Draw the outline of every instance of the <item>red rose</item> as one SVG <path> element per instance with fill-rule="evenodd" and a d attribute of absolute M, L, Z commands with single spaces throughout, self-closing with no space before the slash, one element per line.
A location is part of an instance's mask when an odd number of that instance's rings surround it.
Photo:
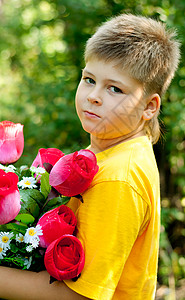
<path fill-rule="evenodd" d="M 51 210 L 47 212 L 39 219 L 38 224 L 42 227 L 43 233 L 43 234 L 40 238 L 40 246 L 44 248 L 48 247 L 50 243 L 57 239 L 61 236 L 65 234 L 73 234 L 74 231 L 77 223 L 76 217 L 71 209 L 64 205 L 62 205 L 58 207 Z"/>
<path fill-rule="evenodd" d="M 15 173 L 9 172 L 7 173 L 0 169 L 0 225 L 5 224 L 9 222 L 15 218 L 19 212 L 21 207 L 20 202 L 20 194 L 17 185 L 18 181 L 18 177 Z"/>
<path fill-rule="evenodd" d="M 13 122 L 7 121 L 3 121 L 1 122 L 0 123 L 0 163 L 4 164 L 8 164 L 16 162 L 20 157 L 22 154 L 24 146 L 23 125 L 19 124 L 20 123 L 14 124 Z"/>
<path fill-rule="evenodd" d="M 75 236 L 71 235 L 64 235 L 51 243 L 48 247 L 45 253 L 44 261 L 46 269 L 51 276 L 60 281 L 67 279 L 72 279 L 78 276 L 81 272 L 84 266 L 85 257 L 82 245 L 80 241 Z"/>
<path fill-rule="evenodd" d="M 61 150 L 54 148 L 50 148 L 44 149 L 46 148 L 40 148 L 36 157 L 32 164 L 32 166 L 37 167 L 44 167 L 43 165 L 44 163 L 48 163 L 54 166 L 57 161 L 62 157 L 64 156 L 64 154 Z"/>
<path fill-rule="evenodd" d="M 81 150 L 65 156 L 59 159 L 52 169 L 49 177 L 49 181 L 50 185 L 56 189 L 60 193 L 65 196 L 74 196 L 83 193 L 88 187 L 92 181 L 99 168 L 97 162 L 95 154 L 89 150 Z"/>

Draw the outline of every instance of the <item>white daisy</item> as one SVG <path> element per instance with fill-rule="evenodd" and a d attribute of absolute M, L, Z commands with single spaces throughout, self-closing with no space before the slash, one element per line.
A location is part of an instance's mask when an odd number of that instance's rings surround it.
<path fill-rule="evenodd" d="M 0 235 L 0 244 L 2 247 L 2 248 L 6 250 L 6 249 L 10 249 L 10 246 L 11 238 L 15 235 L 11 232 L 1 232 Z"/>
<path fill-rule="evenodd" d="M 6 168 L 7 167 L 1 164 L 0 165 L 0 169 L 5 170 Z"/>
<path fill-rule="evenodd" d="M 8 172 L 15 172 L 16 168 L 16 167 L 12 165 L 9 165 L 7 166 L 5 171 Z"/>
<path fill-rule="evenodd" d="M 45 169 L 41 167 L 37 167 L 37 168 L 33 166 L 30 167 L 31 172 L 35 173 L 36 175 L 40 175 L 45 173 L 46 170 Z"/>
<path fill-rule="evenodd" d="M 37 169 L 35 166 L 31 166 L 30 169 L 31 172 L 35 173 Z"/>
<path fill-rule="evenodd" d="M 40 225 L 35 226 L 37 227 L 31 227 L 27 229 L 24 237 L 24 242 L 27 243 L 32 243 L 33 240 L 38 238 L 41 235 L 43 235 L 43 233 L 42 229 Z"/>
<path fill-rule="evenodd" d="M 1 164 L 0 165 L 0 169 L 4 170 L 6 172 L 15 172 L 16 168 L 15 166 L 11 165 L 5 166 Z"/>
<path fill-rule="evenodd" d="M 29 189 L 36 188 L 37 188 L 36 184 L 35 186 L 36 182 L 35 178 L 31 177 L 23 177 L 23 178 L 19 183 L 18 181 L 18 186 L 22 188 L 22 189 L 27 188 L 31 188 Z"/>
<path fill-rule="evenodd" d="M 29 259 L 25 258 L 24 264 L 28 270 L 30 268 L 32 261 L 32 257 L 29 257 Z"/>
<path fill-rule="evenodd" d="M 33 248 L 33 246 L 32 245 L 28 245 L 26 248 L 27 253 L 28 252 L 32 252 Z"/>
<path fill-rule="evenodd" d="M 28 166 L 26 165 L 22 165 L 20 168 L 20 172 L 21 172 L 28 169 Z"/>
<path fill-rule="evenodd" d="M 20 243 L 23 242 L 24 242 L 24 236 L 20 233 L 18 234 L 16 234 L 16 241 Z"/>
<path fill-rule="evenodd" d="M 0 259 L 1 259 L 5 258 L 3 257 L 6 256 L 6 249 L 3 249 L 3 245 L 1 243 L 0 245 Z"/>
<path fill-rule="evenodd" d="M 31 246 L 32 244 L 33 248 L 37 248 L 39 245 L 39 241 L 40 241 L 39 237 L 34 238 L 31 242 Z"/>

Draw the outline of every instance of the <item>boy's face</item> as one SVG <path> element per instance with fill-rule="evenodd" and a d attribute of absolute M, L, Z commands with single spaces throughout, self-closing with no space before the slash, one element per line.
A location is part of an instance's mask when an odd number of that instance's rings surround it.
<path fill-rule="evenodd" d="M 105 62 L 101 60 L 94 59 L 89 61 L 83 71 L 82 78 L 79 84 L 76 95 L 76 107 L 79 118 L 85 131 L 101 139 L 109 139 L 118 138 L 122 136 L 131 135 L 138 132 L 138 128 L 143 127 L 144 121 L 142 117 L 144 109 L 146 105 L 142 99 L 143 89 L 140 83 L 128 75 L 128 72 L 122 70 L 117 66 L 115 66 L 115 62 Z"/>

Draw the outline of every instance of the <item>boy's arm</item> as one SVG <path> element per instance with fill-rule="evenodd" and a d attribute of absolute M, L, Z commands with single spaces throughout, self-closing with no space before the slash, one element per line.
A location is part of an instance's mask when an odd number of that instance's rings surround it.
<path fill-rule="evenodd" d="M 53 300 L 82 300 L 89 299 L 75 292 L 66 286 L 64 282 L 60 282 L 56 281 L 51 284 L 49 284 L 50 275 L 46 271 L 42 271 L 38 273 L 25 270 L 20 270 L 12 268 L 4 267 L 0 266 L 0 299 L 23 300 L 48 300 L 46 299 Z"/>

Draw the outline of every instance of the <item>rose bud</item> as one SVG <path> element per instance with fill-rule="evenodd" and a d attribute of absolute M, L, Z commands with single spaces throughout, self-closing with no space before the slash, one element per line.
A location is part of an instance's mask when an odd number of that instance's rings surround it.
<path fill-rule="evenodd" d="M 16 162 L 20 157 L 22 154 L 24 146 L 23 126 L 19 123 L 15 124 L 13 122 L 7 121 L 4 121 L 0 122 L 0 163 L 3 164 L 8 164 Z"/>
<path fill-rule="evenodd" d="M 46 269 L 51 276 L 60 281 L 67 279 L 72 279 L 79 276 L 79 275 L 83 269 L 85 261 L 85 257 L 83 248 L 81 243 L 79 239 L 72 235 L 64 235 L 51 243 L 45 252 L 44 261 Z"/>
<path fill-rule="evenodd" d="M 68 155 L 66 155 L 60 159 L 58 161 L 54 166 L 51 171 L 49 178 L 49 182 L 51 186 L 55 188 L 58 192 L 65 196 L 75 196 L 84 192 L 88 188 L 99 168 L 97 162 L 95 154 L 89 150 L 80 150 Z"/>
<path fill-rule="evenodd" d="M 21 207 L 20 202 L 20 195 L 17 184 L 19 179 L 18 180 L 18 176 L 14 173 L 10 172 L 7 173 L 0 169 L 0 225 L 5 224 L 11 221 L 17 216 L 19 212 Z"/>
<path fill-rule="evenodd" d="M 40 246 L 44 248 L 47 248 L 51 242 L 52 242 L 56 239 L 58 239 L 61 235 L 68 234 L 73 234 L 74 231 L 77 223 L 76 217 L 71 209 L 64 205 L 62 205 L 58 207 L 51 210 L 47 212 L 39 219 L 38 224 L 42 227 L 43 233 L 43 234 L 40 238 Z"/>
<path fill-rule="evenodd" d="M 46 148 L 40 148 L 37 155 L 32 164 L 32 166 L 37 167 L 44 167 L 43 163 L 48 163 L 53 166 L 54 166 L 57 161 L 62 157 L 64 156 L 64 153 L 60 150 L 56 148 L 50 148 L 44 149 Z"/>

